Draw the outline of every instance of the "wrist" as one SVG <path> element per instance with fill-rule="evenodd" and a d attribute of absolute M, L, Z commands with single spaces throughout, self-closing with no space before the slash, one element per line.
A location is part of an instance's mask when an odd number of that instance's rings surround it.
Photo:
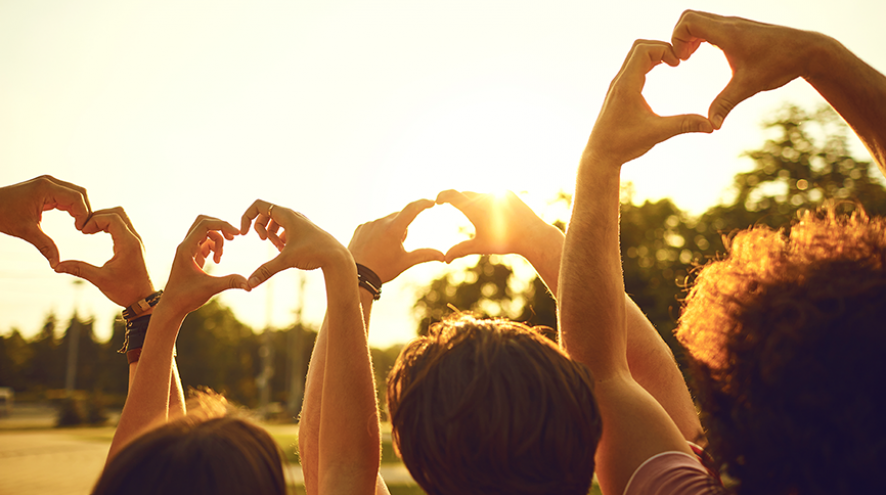
<path fill-rule="evenodd" d="M 561 230 L 554 226 L 539 220 L 538 224 L 530 228 L 524 239 L 524 247 L 518 253 L 535 266 L 540 261 L 549 253 L 562 251 L 565 235 Z"/>
<path fill-rule="evenodd" d="M 840 42 L 835 39 L 820 33 L 808 31 L 801 31 L 802 35 L 798 36 L 798 41 L 804 49 L 805 53 L 803 59 L 807 61 L 803 75 L 804 79 L 814 85 L 814 81 L 844 76 L 842 69 L 837 66 L 845 59 L 845 55 L 848 51 Z"/>

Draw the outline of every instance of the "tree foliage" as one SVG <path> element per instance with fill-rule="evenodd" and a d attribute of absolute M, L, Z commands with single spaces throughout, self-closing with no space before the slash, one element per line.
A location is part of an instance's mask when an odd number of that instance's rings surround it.
<path fill-rule="evenodd" d="M 698 266 L 725 253 L 729 238 L 735 231 L 759 224 L 785 229 L 800 209 L 816 208 L 826 201 L 841 201 L 840 207 L 851 209 L 860 203 L 870 215 L 883 215 L 886 211 L 886 193 L 881 182 L 871 176 L 871 163 L 852 158 L 847 142 L 848 128 L 830 107 L 810 113 L 791 105 L 783 107 L 765 127 L 773 136 L 759 149 L 746 152 L 755 167 L 734 177 L 732 200 L 712 207 L 696 218 L 679 209 L 670 199 L 633 204 L 629 186 L 624 190 L 621 208 L 621 248 L 626 292 L 635 300 L 678 356 L 683 353 L 672 332 L 679 316 L 681 300 Z M 509 289 L 513 272 L 508 265 L 483 257 L 463 274 L 448 273 L 433 281 L 429 287 L 418 295 L 415 311 L 420 318 L 420 333 L 426 331 L 428 324 L 451 312 L 447 305 L 476 312 L 483 316 L 509 316 L 518 320 L 556 326 L 556 307 L 538 277 L 531 282 L 532 292 L 518 294 Z M 491 307 L 503 307 L 508 311 L 498 313 L 487 311 Z M 558 199 L 569 197 L 561 193 Z"/>

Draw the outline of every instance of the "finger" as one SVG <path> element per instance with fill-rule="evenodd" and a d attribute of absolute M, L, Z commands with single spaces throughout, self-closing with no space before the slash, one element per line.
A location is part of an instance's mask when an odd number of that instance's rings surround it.
<path fill-rule="evenodd" d="M 469 239 L 471 240 L 464 241 L 453 246 L 445 253 L 445 262 L 450 263 L 456 259 L 466 256 L 476 254 L 485 254 L 478 251 L 476 243 L 474 239 Z"/>
<path fill-rule="evenodd" d="M 447 190 L 439 193 L 436 199 L 436 204 L 450 204 L 464 213 L 463 209 L 470 201 L 467 193 L 455 190 Z"/>
<path fill-rule="evenodd" d="M 114 245 L 120 247 L 136 244 L 140 245 L 141 239 L 129 228 L 128 219 L 125 219 L 114 209 L 96 211 L 80 231 L 85 234 L 94 234 L 100 232 L 105 232 L 111 235 Z M 119 209 L 121 213 L 123 209 Z"/>
<path fill-rule="evenodd" d="M 203 243 L 208 237 L 209 231 L 216 231 L 220 232 L 226 236 L 239 234 L 239 230 L 226 222 L 218 219 L 202 216 L 197 219 L 194 226 L 189 232 L 185 239 L 180 246 L 186 249 L 191 256 L 197 256 L 200 251 L 203 247 Z"/>
<path fill-rule="evenodd" d="M 720 129 L 725 118 L 738 104 L 753 95 L 754 93 L 745 88 L 734 76 L 724 89 L 714 100 L 710 106 L 708 114 L 714 129 Z"/>
<path fill-rule="evenodd" d="M 714 129 L 710 121 L 700 115 L 688 114 L 684 115 L 662 117 L 657 125 L 659 134 L 657 142 L 661 142 L 679 134 L 700 132 L 701 133 L 712 133 Z"/>
<path fill-rule="evenodd" d="M 211 289 L 215 295 L 226 290 L 233 289 L 242 289 L 250 292 L 251 289 L 246 279 L 242 275 L 236 274 L 220 277 L 213 276 L 209 277 L 211 281 Z"/>
<path fill-rule="evenodd" d="M 282 236 L 278 236 L 276 232 L 268 232 L 268 238 L 276 248 L 280 251 L 285 247 L 285 231 L 281 234 Z"/>
<path fill-rule="evenodd" d="M 44 199 L 44 211 L 50 209 L 57 209 L 68 212 L 75 220 L 75 227 L 79 230 L 85 225 L 92 213 L 87 194 L 86 189 L 75 184 L 59 180 L 52 176 L 45 175 L 37 178 L 45 181 L 47 193 Z"/>
<path fill-rule="evenodd" d="M 271 203 L 258 199 L 257 198 L 242 216 L 241 221 L 240 234 L 243 235 L 247 234 L 252 221 L 256 219 L 262 214 L 266 219 L 270 217 Z M 261 237 L 261 232 L 258 233 Z"/>
<path fill-rule="evenodd" d="M 132 234 L 140 241 L 142 241 L 142 239 L 135 229 L 130 219 L 123 208 L 118 206 L 113 208 L 99 210 L 92 213 L 90 221 L 96 216 L 110 214 L 118 216 Z M 90 222 L 87 222 L 83 229 L 86 234 L 85 230 Z"/>
<path fill-rule="evenodd" d="M 396 216 L 393 222 L 393 227 L 404 232 L 415 219 L 419 213 L 435 205 L 434 201 L 427 199 L 421 199 L 410 203 Z"/>
<path fill-rule="evenodd" d="M 248 282 L 250 289 L 254 288 L 263 283 L 275 274 L 290 267 L 285 263 L 280 254 L 278 256 L 262 265 L 249 277 Z"/>
<path fill-rule="evenodd" d="M 225 240 L 223 236 L 216 231 L 209 231 L 206 236 L 212 241 L 211 246 L 212 251 L 214 251 L 214 256 L 213 260 L 216 264 L 220 263 L 223 251 L 224 244 Z"/>
<path fill-rule="evenodd" d="M 211 251 L 212 247 L 212 240 L 207 239 L 201 242 L 197 250 L 193 255 L 195 263 L 202 269 L 204 267 L 206 258 L 208 257 Z"/>
<path fill-rule="evenodd" d="M 717 19 L 709 14 L 686 10 L 681 16 L 672 34 L 671 42 L 673 46 L 675 54 L 682 60 L 687 60 L 697 49 L 700 45 L 702 41 L 707 41 L 712 33 L 716 33 L 714 23 Z"/>
<path fill-rule="evenodd" d="M 101 281 L 101 273 L 100 268 L 85 262 L 73 260 L 59 262 L 55 269 L 56 273 L 64 273 L 85 279 L 94 285 L 98 286 Z"/>
<path fill-rule="evenodd" d="M 438 250 L 429 248 L 422 248 L 406 253 L 406 260 L 408 264 L 408 267 L 412 267 L 418 264 L 434 261 L 445 261 L 445 255 Z"/>
<path fill-rule="evenodd" d="M 642 90 L 645 83 L 645 75 L 662 62 L 666 60 L 669 65 L 677 65 L 679 61 L 674 53 L 670 44 L 663 42 L 651 40 L 637 40 L 627 58 L 622 70 L 617 79 L 626 79 L 630 87 L 637 87 Z"/>
<path fill-rule="evenodd" d="M 21 238 L 35 246 L 40 252 L 49 262 L 50 266 L 54 268 L 59 264 L 59 253 L 57 247 L 52 239 L 48 236 L 36 225 L 31 225 L 28 229 L 21 234 Z"/>

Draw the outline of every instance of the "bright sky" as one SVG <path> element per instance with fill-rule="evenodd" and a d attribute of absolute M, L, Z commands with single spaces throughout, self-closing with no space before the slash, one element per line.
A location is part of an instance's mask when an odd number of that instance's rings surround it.
<path fill-rule="evenodd" d="M 148 267 L 158 288 L 165 284 L 174 250 L 198 214 L 210 214 L 234 223 L 256 197 L 300 210 L 346 245 L 356 225 L 401 209 L 407 202 L 450 188 L 483 192 L 508 188 L 518 192 L 540 215 L 559 190 L 571 191 L 579 156 L 612 78 L 635 38 L 667 39 L 682 10 L 694 8 L 823 32 L 838 39 L 874 67 L 886 72 L 881 25 L 886 6 L 881 0 L 806 0 L 722 2 L 646 0 L 627 2 L 561 1 L 280 1 L 276 2 L 162 1 L 0 1 L 0 184 L 13 184 L 45 173 L 87 187 L 94 209 L 123 205 L 146 243 Z M 637 200 L 672 197 L 679 206 L 698 214 L 727 193 L 733 174 L 751 166 L 737 155 L 763 144 L 760 122 L 785 100 L 813 107 L 823 100 L 802 81 L 750 100 L 734 111 L 716 135 L 677 137 L 624 168 L 623 179 L 633 181 Z M 118 309 L 89 284 L 75 288 L 72 277 L 55 274 L 35 248 L 20 240 L 0 235 L 0 334 L 15 328 L 33 336 L 51 310 L 65 324 L 74 311 L 96 316 L 96 333 L 106 339 Z M 731 75 L 721 52 L 707 46 L 678 69 L 659 67 L 649 77 L 645 95 L 661 114 L 703 113 Z M 409 339 L 416 331 L 411 309 L 417 289 L 447 268 L 437 265 L 417 267 L 384 287 L 384 298 L 373 307 L 372 345 L 384 346 Z M 289 326 L 298 305 L 300 274 L 293 269 L 277 276 L 267 289 L 222 295 L 240 319 L 255 328 Z M 82 236 L 65 213 L 46 213 L 44 227 L 57 242 L 63 259 L 82 259 L 100 265 L 112 255 L 109 236 Z M 466 236 L 458 231 L 468 223 L 448 205 L 418 217 L 406 246 L 446 248 Z M 275 253 L 253 234 L 226 245 L 225 257 L 212 273 L 249 273 Z M 318 325 L 326 308 L 321 276 L 307 274 L 303 316 Z"/>

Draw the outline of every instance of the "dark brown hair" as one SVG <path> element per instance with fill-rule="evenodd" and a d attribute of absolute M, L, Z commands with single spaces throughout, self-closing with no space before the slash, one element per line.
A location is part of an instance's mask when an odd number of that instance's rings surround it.
<path fill-rule="evenodd" d="M 245 419 L 197 412 L 183 417 L 151 431 L 136 439 L 116 455 L 105 468 L 94 489 L 92 494 L 197 494 L 287 494 L 283 472 L 283 455 L 277 444 L 264 429 Z M 202 402 L 210 400 L 203 396 Z"/>
<path fill-rule="evenodd" d="M 432 325 L 428 335 L 414 340 L 403 349 L 388 378 L 387 397 L 395 445 L 414 479 L 428 494 L 588 494 L 594 470 L 594 453 L 602 430 L 588 369 L 569 358 L 551 342 L 527 326 L 505 320 L 480 320 L 463 314 Z"/>
<path fill-rule="evenodd" d="M 737 234 L 732 242 L 729 257 L 704 267 L 688 297 L 676 335 L 692 355 L 692 374 L 714 454 L 721 459 L 728 474 L 738 482 L 737 492 L 751 494 L 845 494 L 881 492 L 886 464 L 886 396 L 882 384 L 886 371 L 886 220 L 869 218 L 860 210 L 851 215 L 838 215 L 832 207 L 818 212 L 806 212 L 787 232 L 758 227 Z"/>

